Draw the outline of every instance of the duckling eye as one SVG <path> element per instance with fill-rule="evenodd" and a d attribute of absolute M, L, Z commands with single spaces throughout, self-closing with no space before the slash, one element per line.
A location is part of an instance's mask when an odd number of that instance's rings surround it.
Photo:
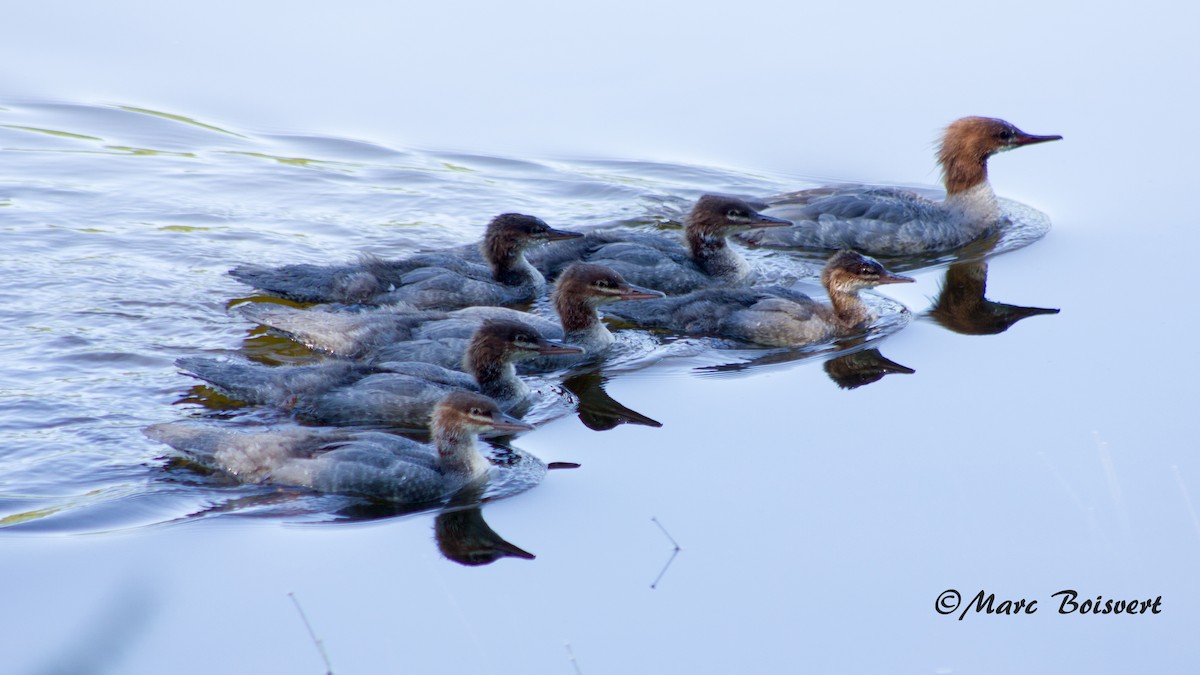
<path fill-rule="evenodd" d="M 1006 141 L 1011 140 L 1014 136 L 1013 130 L 1005 129 L 998 134 L 999 138 Z"/>
<path fill-rule="evenodd" d="M 608 280 L 599 280 L 595 282 L 595 286 L 599 288 L 606 289 L 613 288 L 613 284 Z"/>
<path fill-rule="evenodd" d="M 873 267 L 866 265 L 861 265 L 858 270 L 858 274 L 864 276 L 870 276 L 876 274 L 876 273 Z"/>
<path fill-rule="evenodd" d="M 470 410 L 470 414 L 477 416 L 482 416 L 483 413 L 481 409 L 477 408 L 473 408 Z"/>
<path fill-rule="evenodd" d="M 726 213 L 727 217 L 733 219 L 746 217 L 746 214 L 739 209 L 731 209 Z"/>

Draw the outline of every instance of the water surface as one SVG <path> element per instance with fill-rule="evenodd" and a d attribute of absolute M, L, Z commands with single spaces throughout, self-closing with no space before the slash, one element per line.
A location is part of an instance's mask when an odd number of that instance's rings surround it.
<path fill-rule="evenodd" d="M 1187 64 L 1196 62 L 1188 11 L 1147 5 L 1141 18 L 1014 4 L 1023 49 L 979 48 L 979 30 L 951 31 L 997 15 L 953 15 L 929 6 L 877 8 L 871 23 L 831 7 L 778 18 L 770 6 L 721 22 L 693 9 L 588 23 L 516 10 L 528 40 L 506 48 L 501 16 L 483 26 L 428 10 L 412 41 L 361 40 L 344 50 L 287 51 L 296 77 L 264 77 L 262 46 L 291 44 L 267 30 L 211 57 L 229 78 L 200 79 L 164 41 L 188 32 L 158 11 L 139 16 L 142 40 L 115 41 L 129 26 L 102 31 L 64 26 L 54 41 L 15 34 L 7 46 L 37 84 L 0 103 L 2 284 L 0 506 L 7 668 L 20 672 L 319 672 L 325 667 L 288 594 L 300 601 L 337 672 L 972 672 L 1179 672 L 1196 661 L 1199 470 L 1189 421 L 1198 366 L 1187 355 L 1189 257 L 1197 243 L 1190 208 Z M 580 462 L 521 495 L 465 510 L 400 516 L 343 499 L 231 486 L 166 464 L 141 427 L 204 413 L 172 364 L 177 356 L 240 351 L 256 336 L 226 306 L 251 292 L 223 274 L 232 264 L 337 261 L 469 242 L 495 213 L 527 210 L 564 229 L 621 222 L 664 228 L 704 191 L 764 196 L 812 184 L 790 171 L 899 185 L 936 182 L 929 147 L 938 127 L 963 114 L 1002 115 L 1032 133 L 1063 133 L 1065 141 L 1006 154 L 991 163 L 998 194 L 1046 212 L 1054 226 L 1043 240 L 986 261 L 916 270 L 917 284 L 885 290 L 914 314 L 902 331 L 848 348 L 845 360 L 684 340 L 650 344 L 644 364 L 597 375 L 610 399 L 663 425 L 659 428 L 565 415 L 514 442 L 545 460 Z M 1065 587 L 1094 598 L 1164 596 L 1161 616 L 1057 616 L 1049 595 Z M 1036 616 L 938 616 L 934 601 L 944 589 L 1041 599 Z M 213 11 L 192 18 L 198 44 L 276 23 L 233 22 Z M 365 57 L 394 43 L 443 55 L 439 67 L 406 76 L 405 59 Z M 446 556 L 507 552 L 493 564 L 462 566 Z M 682 42 L 732 40 L 740 49 L 680 49 Z M 133 69 L 160 42 L 161 73 Z M 459 30 L 468 48 L 434 51 L 449 39 L 434 29 Z M 615 54 L 610 42 L 623 36 L 642 48 Z M 1021 306 L 1062 310 L 1021 320 Z M 856 26 L 851 49 L 835 26 Z M 511 87 L 509 105 L 485 105 Z M 945 59 L 945 48 L 983 60 Z M 303 360 L 270 344 L 262 352 Z M 358 10 L 329 23 L 345 29 Z M 304 12 L 278 19 L 295 29 Z"/>

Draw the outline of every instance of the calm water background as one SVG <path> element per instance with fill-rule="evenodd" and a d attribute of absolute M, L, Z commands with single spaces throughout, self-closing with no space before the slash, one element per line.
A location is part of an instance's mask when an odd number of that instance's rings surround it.
<path fill-rule="evenodd" d="M 188 10 L 120 2 L 76 8 L 67 19 L 51 7 L 10 11 L 0 90 L 0 224 L 5 234 L 0 311 L 0 507 L 4 611 L 0 637 L 5 672 L 321 672 L 323 665 L 288 595 L 300 599 L 337 672 L 501 673 L 820 672 L 1187 672 L 1194 669 L 1200 602 L 1200 472 L 1192 421 L 1197 361 L 1191 357 L 1194 224 L 1195 9 L 1143 2 L 1136 13 L 1019 3 L 971 8 L 936 3 L 788 8 L 766 3 L 660 5 L 614 2 L 595 12 L 537 3 L 437 6 L 206 3 Z M 815 360 L 721 376 L 694 370 L 712 359 L 674 359 L 609 381 L 610 395 L 665 425 L 594 432 L 567 417 L 517 441 L 544 459 L 582 462 L 527 493 L 483 508 L 492 529 L 539 557 L 468 569 L 442 559 L 433 542 L 432 515 L 314 525 L 311 511 L 260 518 L 186 517 L 243 493 L 166 471 L 141 427 L 198 413 L 171 362 L 179 355 L 240 349 L 248 330 L 225 306 L 248 291 L 222 274 L 233 263 L 343 260 L 365 250 L 384 255 L 473 240 L 485 219 L 502 210 L 529 210 L 564 228 L 662 213 L 706 190 L 765 194 L 821 177 L 904 184 L 936 184 L 931 145 L 942 125 L 964 114 L 1000 115 L 1033 133 L 1063 133 L 1065 141 L 995 157 L 991 172 L 997 192 L 1048 212 L 1055 227 L 1042 242 L 991 260 L 987 296 L 998 301 L 1063 309 L 990 337 L 953 334 L 924 317 L 878 345 L 884 356 L 917 370 L 853 390 L 838 389 Z M 933 600 L 947 588 L 1040 600 L 1034 617 L 939 617 Z M 1065 587 L 1104 597 L 1164 597 L 1160 616 L 1057 616 L 1049 595 Z M 940 288 L 942 268 L 888 292 L 920 316 Z M 653 516 L 684 548 L 651 590 L 672 549 Z"/>

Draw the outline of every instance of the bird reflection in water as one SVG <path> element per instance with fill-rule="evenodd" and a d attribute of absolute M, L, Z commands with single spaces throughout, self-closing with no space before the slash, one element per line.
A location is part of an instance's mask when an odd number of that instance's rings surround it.
<path fill-rule="evenodd" d="M 493 530 L 483 518 L 481 506 L 476 505 L 467 507 L 447 507 L 435 519 L 434 529 L 438 549 L 445 558 L 466 566 L 479 566 L 493 563 L 501 558 L 512 557 L 532 560 L 536 556 L 507 541 Z"/>
<path fill-rule="evenodd" d="M 563 381 L 563 386 L 578 398 L 577 413 L 581 422 L 590 429 L 598 431 L 610 430 L 622 424 L 632 424 L 660 428 L 662 423 L 626 407 L 607 394 L 604 386 L 606 379 L 598 369 L 571 376 Z"/>
<path fill-rule="evenodd" d="M 837 341 L 832 347 L 837 350 L 822 364 L 826 373 L 841 389 L 853 389 L 876 382 L 890 374 L 914 374 L 916 370 L 887 359 L 875 348 L 862 349 L 862 346 L 876 341 L 870 337 L 857 336 Z M 815 351 L 808 349 L 785 349 L 768 351 L 747 361 L 702 367 L 697 370 L 707 373 L 736 373 L 759 367 L 783 364 L 796 361 L 810 359 L 829 353 L 830 349 Z"/>
<path fill-rule="evenodd" d="M 941 289 L 932 307 L 927 313 L 936 323 L 951 331 L 967 335 L 991 335 L 1003 332 L 1019 321 L 1032 316 L 1054 314 L 1059 313 L 1060 309 L 1018 306 L 991 301 L 985 297 L 988 271 L 988 264 L 982 260 L 956 262 L 948 267 Z"/>
<path fill-rule="evenodd" d="M 535 555 L 526 551 L 504 539 L 487 524 L 482 515 L 482 501 L 485 497 L 481 488 L 475 488 L 456 495 L 441 511 L 435 519 L 434 529 L 438 550 L 448 559 L 466 566 L 477 566 L 489 564 L 506 557 L 534 559 Z M 548 470 L 578 468 L 579 464 L 567 462 L 552 462 L 547 465 Z"/>
<path fill-rule="evenodd" d="M 829 359 L 822 365 L 826 373 L 841 389 L 853 389 L 876 382 L 890 374 L 914 374 L 916 370 L 887 359 L 875 348 L 853 352 Z"/>

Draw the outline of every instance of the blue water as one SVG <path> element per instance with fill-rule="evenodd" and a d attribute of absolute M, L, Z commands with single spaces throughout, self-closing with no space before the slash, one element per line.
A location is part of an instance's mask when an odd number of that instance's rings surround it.
<path fill-rule="evenodd" d="M 6 672 L 323 672 L 326 667 L 293 602 L 299 600 L 335 672 L 1186 672 L 1195 661 L 1200 484 L 1189 416 L 1199 369 L 1187 344 L 1195 10 L 1152 4 L 1135 17 L 1026 4 L 954 11 L 927 4 L 790 9 L 751 3 L 673 9 L 615 4 L 600 17 L 520 3 L 502 11 L 211 4 L 200 10 L 119 4 L 84 10 L 68 24 L 37 8 L 20 8 L 4 48 L 12 77 L 0 92 L 0 574 L 8 581 L 1 624 Z M 145 425 L 212 413 L 188 399 L 193 382 L 175 371 L 177 356 L 251 350 L 259 357 L 298 362 L 309 355 L 255 333 L 226 308 L 252 292 L 223 273 L 236 264 L 341 261 L 472 241 L 490 216 L 524 210 L 569 228 L 626 222 L 666 227 L 703 192 L 767 195 L 830 178 L 931 188 L 938 128 L 964 113 L 1003 116 L 1031 133 L 1063 133 L 1064 140 L 995 157 L 993 183 L 1000 195 L 1045 212 L 1049 234 L 985 266 L 924 269 L 915 284 L 886 289 L 913 318 L 868 344 L 840 344 L 866 363 L 828 362 L 830 354 L 735 348 L 702 340 L 633 340 L 638 359 L 603 375 L 606 395 L 663 426 L 604 425 L 566 415 L 518 438 L 514 444 L 544 460 L 581 463 L 483 509 L 399 516 L 345 498 L 239 487 L 164 462 L 165 448 L 141 436 Z M 1060 617 L 1050 595 L 1067 587 L 1082 597 L 1162 598 L 1162 615 Z M 1035 616 L 939 616 L 934 601 L 946 590 L 1040 600 Z M 929 315 L 945 285 L 976 292 L 986 271 L 986 298 L 1010 306 L 1059 308 L 994 332 L 1009 309 L 983 304 Z M 456 532 L 538 556 L 465 567 L 446 557 Z M 868 350 L 916 372 L 865 382 L 830 377 L 880 361 Z M 774 270 L 800 263 L 777 252 L 754 253 Z"/>

